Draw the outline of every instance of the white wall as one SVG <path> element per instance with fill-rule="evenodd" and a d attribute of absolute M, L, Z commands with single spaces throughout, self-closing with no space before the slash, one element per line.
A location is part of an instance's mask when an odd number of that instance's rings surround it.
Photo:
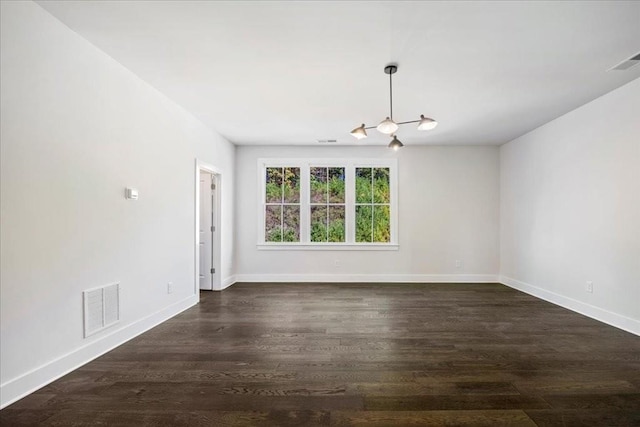
<path fill-rule="evenodd" d="M 223 172 L 223 280 L 233 275 L 234 146 L 198 122 L 195 118 L 31 2 L 1 2 L 1 269 L 0 391 L 2 406 L 195 303 L 194 282 L 194 232 L 195 158 L 212 164 Z M 83 340 L 82 290 L 116 281 L 121 283 L 121 323 L 107 331 Z M 124 200 L 123 194 L 125 186 L 137 187 L 141 198 L 136 202 Z M 167 281 L 173 281 L 174 293 L 167 294 Z"/>
<path fill-rule="evenodd" d="M 396 154 L 383 147 L 240 147 L 236 149 L 185 111 L 32 3 L 1 2 L 1 98 L 0 405 L 6 404 L 195 303 L 194 252 L 195 158 L 222 170 L 222 281 L 228 285 L 237 269 L 239 280 L 414 281 L 495 281 L 500 268 L 502 282 L 640 334 L 640 119 L 640 80 L 636 80 L 502 147 L 406 147 Z M 399 251 L 257 251 L 257 157 L 385 157 L 398 157 L 399 187 Z M 117 326 L 87 339 L 82 338 L 82 290 L 116 281 L 122 283 L 122 320 Z M 125 185 L 139 188 L 140 200 L 133 202 L 122 198 Z M 594 294 L 584 292 L 587 279 L 594 282 Z M 166 293 L 168 280 L 173 282 L 174 293 Z M 456 258 L 464 261 L 462 269 L 455 268 Z"/>
<path fill-rule="evenodd" d="M 280 146 L 262 147 L 239 146 L 236 153 L 237 209 L 237 249 L 239 254 L 237 268 L 237 281 L 497 281 L 498 268 L 498 224 L 499 194 L 498 147 L 427 147 L 407 146 L 396 153 L 385 147 L 284 147 Z M 398 157 L 399 201 L 399 251 L 277 251 L 257 249 L 259 199 L 257 158 L 331 158 L 386 157 Z M 455 259 L 463 260 L 464 266 L 459 271 L 455 267 Z M 334 260 L 340 260 L 340 267 L 335 267 Z"/>
<path fill-rule="evenodd" d="M 640 334 L 640 79 L 637 79 L 501 147 L 500 152 L 501 176 L 501 271 L 503 282 L 538 296 L 630 331 Z M 593 281 L 593 293 L 586 292 L 586 281 Z"/>

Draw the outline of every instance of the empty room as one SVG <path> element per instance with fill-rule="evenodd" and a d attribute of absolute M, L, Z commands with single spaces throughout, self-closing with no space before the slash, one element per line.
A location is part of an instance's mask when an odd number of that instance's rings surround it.
<path fill-rule="evenodd" d="M 640 1 L 10 1 L 0 0 L 0 426 L 348 426 L 352 425 L 585 426 L 640 426 L 640 64 Z"/>

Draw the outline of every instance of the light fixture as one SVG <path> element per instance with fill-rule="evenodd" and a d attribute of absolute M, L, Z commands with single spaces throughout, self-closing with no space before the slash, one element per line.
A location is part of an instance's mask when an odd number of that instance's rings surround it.
<path fill-rule="evenodd" d="M 350 132 L 354 137 L 358 139 L 362 139 L 367 137 L 367 134 L 365 130 L 365 126 L 363 123 L 362 125 L 354 129 Z"/>
<path fill-rule="evenodd" d="M 400 124 L 401 125 L 412 123 L 418 123 L 417 130 L 430 130 L 436 127 L 438 123 L 436 120 L 421 115 L 419 120 L 396 122 L 393 119 L 393 102 L 392 79 L 392 75 L 396 73 L 398 68 L 397 64 L 390 64 L 384 67 L 384 73 L 389 75 L 390 113 L 385 119 L 376 126 L 371 126 L 367 127 L 363 124 L 349 132 L 359 140 L 367 137 L 366 130 L 375 128 L 381 133 L 392 136 L 392 140 L 388 147 L 396 150 L 402 147 L 403 145 L 394 134 L 398 129 Z"/>
<path fill-rule="evenodd" d="M 390 135 L 394 133 L 398 128 L 398 125 L 389 117 L 388 117 L 384 120 L 376 127 L 378 131 L 379 131 L 384 134 Z"/>
<path fill-rule="evenodd" d="M 396 135 L 392 135 L 393 138 L 388 147 L 394 149 L 392 150 L 397 151 L 398 149 L 403 147 L 405 145 L 400 141 L 398 140 Z"/>
<path fill-rule="evenodd" d="M 436 127 L 438 123 L 438 122 L 433 119 L 429 118 L 423 116 L 425 115 L 420 115 L 421 119 L 419 122 L 418 126 L 418 130 L 430 130 Z"/>

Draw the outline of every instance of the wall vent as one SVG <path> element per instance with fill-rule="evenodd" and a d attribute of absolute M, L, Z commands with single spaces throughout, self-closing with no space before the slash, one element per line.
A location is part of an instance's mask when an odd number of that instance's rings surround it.
<path fill-rule="evenodd" d="M 322 144 L 331 143 L 337 143 L 337 139 L 318 139 L 317 142 Z"/>
<path fill-rule="evenodd" d="M 639 53 L 634 56 L 623 61 L 612 68 L 609 70 L 627 70 L 636 65 L 640 62 L 640 53 Z"/>
<path fill-rule="evenodd" d="M 119 282 L 101 287 L 83 291 L 84 315 L 84 336 L 85 338 L 111 326 L 119 321 Z"/>

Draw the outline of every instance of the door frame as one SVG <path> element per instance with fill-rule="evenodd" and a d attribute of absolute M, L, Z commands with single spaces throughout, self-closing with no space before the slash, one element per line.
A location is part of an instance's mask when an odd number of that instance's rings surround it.
<path fill-rule="evenodd" d="M 218 268 L 218 272 L 213 276 L 212 290 L 219 291 L 222 289 L 221 282 L 222 266 L 221 259 L 221 206 L 222 174 L 220 170 L 213 165 L 203 162 L 196 158 L 195 163 L 194 185 L 195 189 L 194 224 L 195 222 L 194 235 L 194 295 L 199 297 L 200 255 L 199 241 L 200 237 L 200 171 L 212 174 L 215 178 L 216 184 L 215 196 L 213 209 L 215 221 L 214 225 L 216 231 L 212 240 L 212 247 L 214 268 Z"/>

